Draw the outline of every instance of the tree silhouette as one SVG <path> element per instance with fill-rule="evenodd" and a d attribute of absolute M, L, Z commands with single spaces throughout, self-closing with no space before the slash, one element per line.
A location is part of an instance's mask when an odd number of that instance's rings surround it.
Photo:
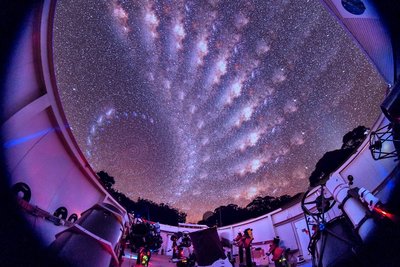
<path fill-rule="evenodd" d="M 309 178 L 310 186 L 314 187 L 321 183 L 325 183 L 328 178 L 330 174 L 340 167 L 357 149 L 362 143 L 366 137 L 369 129 L 364 126 L 358 126 L 351 131 L 347 133 L 343 136 L 341 149 L 326 152 L 323 156 L 317 163 L 314 170 L 311 174 Z"/>
<path fill-rule="evenodd" d="M 352 149 L 356 149 L 359 147 L 366 137 L 370 129 L 364 126 L 358 126 L 351 131 L 347 133 L 343 136 L 342 142 L 343 142 L 341 149 L 345 149 L 349 148 Z"/>
<path fill-rule="evenodd" d="M 107 172 L 103 171 L 99 171 L 101 172 L 97 172 L 98 177 L 99 175 L 100 181 L 106 189 L 110 190 L 115 183 L 115 181 L 114 177 L 110 176 Z"/>

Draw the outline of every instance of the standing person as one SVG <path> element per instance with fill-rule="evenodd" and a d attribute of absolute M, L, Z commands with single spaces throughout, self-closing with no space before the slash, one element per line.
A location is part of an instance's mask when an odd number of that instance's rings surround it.
<path fill-rule="evenodd" d="M 269 252 L 267 254 L 268 256 L 272 254 L 273 255 L 272 260 L 274 263 L 276 267 L 283 267 L 283 265 L 281 261 L 280 260 L 284 251 L 284 249 L 279 246 L 280 242 L 280 240 L 279 236 L 275 237 L 271 245 L 270 246 Z"/>
<path fill-rule="evenodd" d="M 238 246 L 239 252 L 239 265 L 243 263 L 243 248 L 244 242 L 243 244 L 244 238 L 241 232 L 238 232 L 238 233 L 234 240 L 234 245 Z"/>
<path fill-rule="evenodd" d="M 174 259 L 178 258 L 178 250 L 177 239 L 178 239 L 176 235 L 174 235 L 176 234 L 172 235 L 170 239 L 171 239 L 172 242 L 173 240 L 172 246 L 173 255 L 172 253 L 172 259 Z"/>
<path fill-rule="evenodd" d="M 252 267 L 251 249 L 251 244 L 254 238 L 253 239 L 252 229 L 248 228 L 244 231 L 244 246 L 246 254 L 246 267 Z"/>

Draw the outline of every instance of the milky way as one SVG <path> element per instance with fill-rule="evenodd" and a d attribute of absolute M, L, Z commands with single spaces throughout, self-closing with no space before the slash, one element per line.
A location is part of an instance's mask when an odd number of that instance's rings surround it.
<path fill-rule="evenodd" d="M 197 221 L 205 211 L 231 203 L 246 206 L 255 196 L 293 194 L 306 190 L 309 176 L 319 158 L 329 150 L 340 148 L 342 135 L 359 125 L 371 126 L 377 118 L 381 101 L 385 91 L 385 84 L 364 56 L 319 2 L 313 1 L 126 1 L 59 1 L 56 11 L 54 33 L 54 56 L 58 85 L 65 112 L 77 141 L 95 171 L 104 170 L 116 178 L 115 188 L 134 199 L 141 197 L 168 204 L 187 212 L 189 221 Z"/>

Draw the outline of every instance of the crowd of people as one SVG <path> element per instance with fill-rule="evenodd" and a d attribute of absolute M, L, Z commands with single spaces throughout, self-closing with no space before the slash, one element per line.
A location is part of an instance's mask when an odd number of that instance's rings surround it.
<path fill-rule="evenodd" d="M 121 253 L 120 258 L 124 253 L 125 249 L 130 249 L 132 253 L 137 253 L 137 263 L 147 267 L 153 252 L 158 252 L 163 242 L 160 232 L 160 224 L 154 223 L 139 219 L 135 219 L 132 225 L 127 225 L 121 244 Z M 190 267 L 195 266 L 196 260 L 192 245 L 192 241 L 187 233 L 177 232 L 170 237 L 172 244 L 172 256 L 171 261 L 176 263 L 177 267 Z M 233 245 L 238 246 L 239 266 L 248 267 L 252 267 L 253 263 L 252 252 L 253 232 L 251 228 L 247 228 L 242 232 L 238 232 L 237 236 L 233 239 Z M 276 236 L 271 243 L 268 252 L 264 254 L 272 259 L 276 267 L 283 267 L 296 266 L 297 259 L 290 253 L 290 249 L 285 249 L 281 244 L 280 238 Z M 234 264 L 234 258 L 231 262 Z"/>

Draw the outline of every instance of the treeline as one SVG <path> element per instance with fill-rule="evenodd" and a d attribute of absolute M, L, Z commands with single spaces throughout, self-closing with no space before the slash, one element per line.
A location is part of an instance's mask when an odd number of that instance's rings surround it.
<path fill-rule="evenodd" d="M 269 196 L 261 197 L 262 196 L 257 197 L 246 206 L 247 207 L 242 208 L 235 204 L 230 204 L 226 206 L 221 206 L 215 209 L 213 213 L 209 216 L 198 222 L 198 224 L 204 224 L 210 226 L 224 226 L 233 224 L 237 223 L 266 214 L 283 206 L 291 202 L 299 201 L 297 200 L 300 199 L 301 193 L 294 196 L 285 195 L 278 197 L 273 197 Z"/>
<path fill-rule="evenodd" d="M 139 198 L 135 201 L 126 196 L 125 194 L 114 189 L 115 179 L 106 172 L 105 171 L 101 171 L 96 174 L 100 177 L 100 181 L 110 194 L 129 212 L 148 220 L 165 224 L 178 226 L 178 223 L 185 223 L 187 214 L 176 209 L 164 203 L 158 204 L 150 200 Z M 299 194 L 293 197 L 286 195 L 278 197 L 264 196 L 266 197 L 257 197 L 244 208 L 240 207 L 235 204 L 229 204 L 226 206 L 221 206 L 216 208 L 211 216 L 198 222 L 200 224 L 205 224 L 209 226 L 224 226 L 240 222 L 248 219 L 257 217 L 270 212 L 290 202 L 298 197 Z"/>
<path fill-rule="evenodd" d="M 100 177 L 100 181 L 107 190 L 128 212 L 133 213 L 137 216 L 139 216 L 144 219 L 165 224 L 171 225 L 178 226 L 178 223 L 185 223 L 187 214 L 169 206 L 169 205 L 163 203 L 159 204 L 147 199 L 139 198 L 135 201 L 126 196 L 124 193 L 120 192 L 112 187 L 115 183 L 114 178 L 104 171 L 101 171 L 96 174 Z"/>

